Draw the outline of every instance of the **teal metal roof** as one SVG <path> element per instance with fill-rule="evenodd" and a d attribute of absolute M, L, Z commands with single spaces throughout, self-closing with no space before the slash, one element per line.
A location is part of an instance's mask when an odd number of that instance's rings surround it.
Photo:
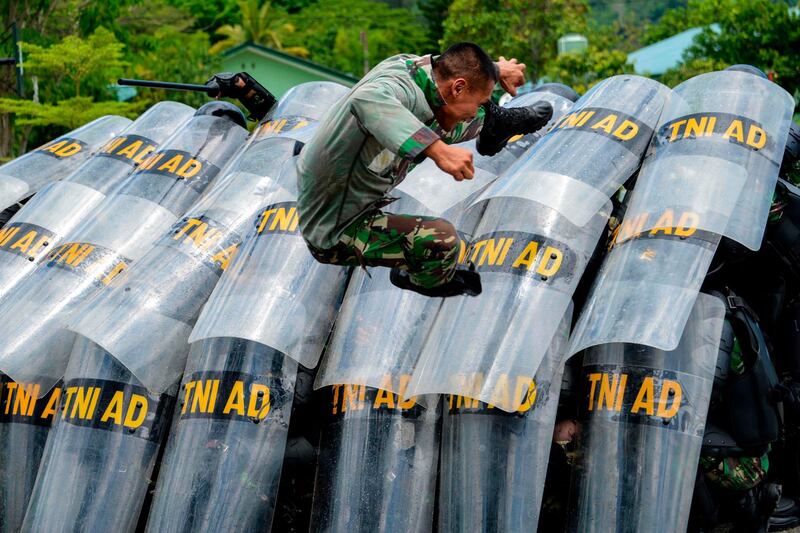
<path fill-rule="evenodd" d="M 696 27 L 684 31 L 673 36 L 640 49 L 628 55 L 628 63 L 632 64 L 637 74 L 661 75 L 668 70 L 677 66 L 682 62 L 684 52 L 692 45 L 694 38 L 703 31 L 704 27 Z M 719 26 L 713 23 L 710 27 L 715 31 L 719 31 Z"/>

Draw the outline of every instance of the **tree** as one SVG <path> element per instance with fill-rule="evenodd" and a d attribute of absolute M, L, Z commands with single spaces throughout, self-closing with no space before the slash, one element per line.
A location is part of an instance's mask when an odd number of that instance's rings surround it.
<path fill-rule="evenodd" d="M 795 96 L 796 100 L 800 97 L 800 56 L 797 52 L 800 47 L 800 15 L 791 12 L 785 2 L 766 0 L 691 0 L 686 8 L 665 15 L 659 23 L 647 30 L 648 40 L 657 36 L 671 36 L 673 32 L 682 31 L 690 27 L 701 26 L 705 28 L 695 39 L 694 43 L 686 53 L 682 64 L 664 74 L 663 79 L 673 85 L 700 73 L 724 68 L 731 64 L 744 63 L 753 65 L 772 74 L 773 80 Z"/>
<path fill-rule="evenodd" d="M 44 99 L 53 103 L 44 103 L 14 98 L 0 98 L 0 112 L 15 114 L 17 125 L 30 126 L 60 126 L 71 129 L 106 114 L 117 114 L 135 116 L 140 106 L 114 101 L 96 102 L 93 95 L 87 95 L 87 82 L 94 81 L 103 87 L 119 75 L 126 64 L 122 59 L 122 46 L 109 31 L 100 28 L 85 40 L 73 35 L 66 37 L 56 44 L 46 47 L 23 42 L 23 49 L 26 53 L 26 69 L 31 75 L 42 76 L 46 81 L 47 90 L 43 92 Z"/>
<path fill-rule="evenodd" d="M 308 52 L 303 46 L 295 46 L 283 47 L 284 36 L 291 35 L 295 31 L 295 27 L 287 21 L 285 13 L 275 8 L 274 9 L 268 0 L 259 6 L 259 0 L 239 0 L 237 4 L 241 15 L 241 23 L 236 25 L 226 24 L 217 29 L 215 33 L 223 38 L 212 46 L 210 52 L 215 54 L 243 43 L 250 41 L 255 43 L 272 47 L 300 57 L 308 57 Z"/>
<path fill-rule="evenodd" d="M 386 58 L 399 53 L 412 53 L 421 54 L 435 51 L 431 46 L 424 27 L 409 10 L 402 8 L 392 8 L 384 3 L 370 0 L 320 0 L 289 18 L 297 30 L 287 41 L 308 48 L 310 60 L 358 76 L 363 75 L 364 52 L 360 37 L 362 31 L 366 32 L 368 49 L 367 62 L 371 67 Z"/>
<path fill-rule="evenodd" d="M 446 46 L 459 41 L 472 41 L 481 45 L 493 56 L 512 56 L 526 63 L 531 79 L 537 79 L 541 75 L 545 64 L 557 55 L 557 41 L 560 36 L 572 32 L 582 33 L 586 31 L 586 17 L 588 6 L 585 0 L 455 0 L 450 7 L 444 26 L 445 31 L 442 44 Z"/>
<path fill-rule="evenodd" d="M 560 55 L 547 65 L 547 76 L 554 81 L 560 82 L 570 86 L 580 94 L 583 94 L 595 84 L 604 79 L 614 75 L 633 72 L 633 66 L 627 63 L 627 54 L 618 50 L 602 48 L 591 44 L 585 52 L 573 52 Z"/>

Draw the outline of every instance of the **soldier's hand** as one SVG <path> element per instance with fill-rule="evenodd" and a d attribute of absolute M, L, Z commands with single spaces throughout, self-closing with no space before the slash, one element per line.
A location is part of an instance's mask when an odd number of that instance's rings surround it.
<path fill-rule="evenodd" d="M 438 139 L 423 152 L 430 157 L 441 170 L 451 175 L 457 181 L 468 180 L 474 178 L 473 154 L 469 150 L 449 145 Z"/>
<path fill-rule="evenodd" d="M 504 90 L 513 96 L 516 96 L 517 88 L 525 83 L 525 77 L 524 73 L 526 65 L 517 61 L 514 57 L 507 61 L 502 55 L 499 59 L 496 63 L 499 70 L 499 81 Z"/>

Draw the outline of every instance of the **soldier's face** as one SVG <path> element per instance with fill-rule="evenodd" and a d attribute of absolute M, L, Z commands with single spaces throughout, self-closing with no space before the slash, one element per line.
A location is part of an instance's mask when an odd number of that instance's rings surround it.
<path fill-rule="evenodd" d="M 447 131 L 451 130 L 458 122 L 471 120 L 475 117 L 480 106 L 488 101 L 491 96 L 494 86 L 493 82 L 487 81 L 483 87 L 471 87 L 464 78 L 457 78 L 443 83 L 444 87 L 439 86 L 440 93 L 446 105 L 440 107 L 435 110 L 435 115 L 440 125 Z"/>

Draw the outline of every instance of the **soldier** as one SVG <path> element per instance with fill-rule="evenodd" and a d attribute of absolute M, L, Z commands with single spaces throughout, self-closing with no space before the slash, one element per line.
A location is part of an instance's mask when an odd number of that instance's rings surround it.
<path fill-rule="evenodd" d="M 496 82 L 513 95 L 524 80 L 524 66 L 514 59 L 495 62 L 478 46 L 471 43 L 458 43 L 439 56 L 396 55 L 378 64 L 325 118 L 315 136 L 302 151 L 298 163 L 298 209 L 302 233 L 313 256 L 320 262 L 348 266 L 391 266 L 393 284 L 428 296 L 475 295 L 480 294 L 480 276 L 471 270 L 456 269 L 459 240 L 452 223 L 440 218 L 388 213 L 380 210 L 393 200 L 385 195 L 403 179 L 411 167 L 429 156 L 438 167 L 458 181 L 472 179 L 474 170 L 470 151 L 449 145 L 478 137 L 477 151 L 485 156 L 497 153 L 512 135 L 532 133 L 546 124 L 553 113 L 549 103 L 539 102 L 529 107 L 504 109 L 489 100 Z"/>

